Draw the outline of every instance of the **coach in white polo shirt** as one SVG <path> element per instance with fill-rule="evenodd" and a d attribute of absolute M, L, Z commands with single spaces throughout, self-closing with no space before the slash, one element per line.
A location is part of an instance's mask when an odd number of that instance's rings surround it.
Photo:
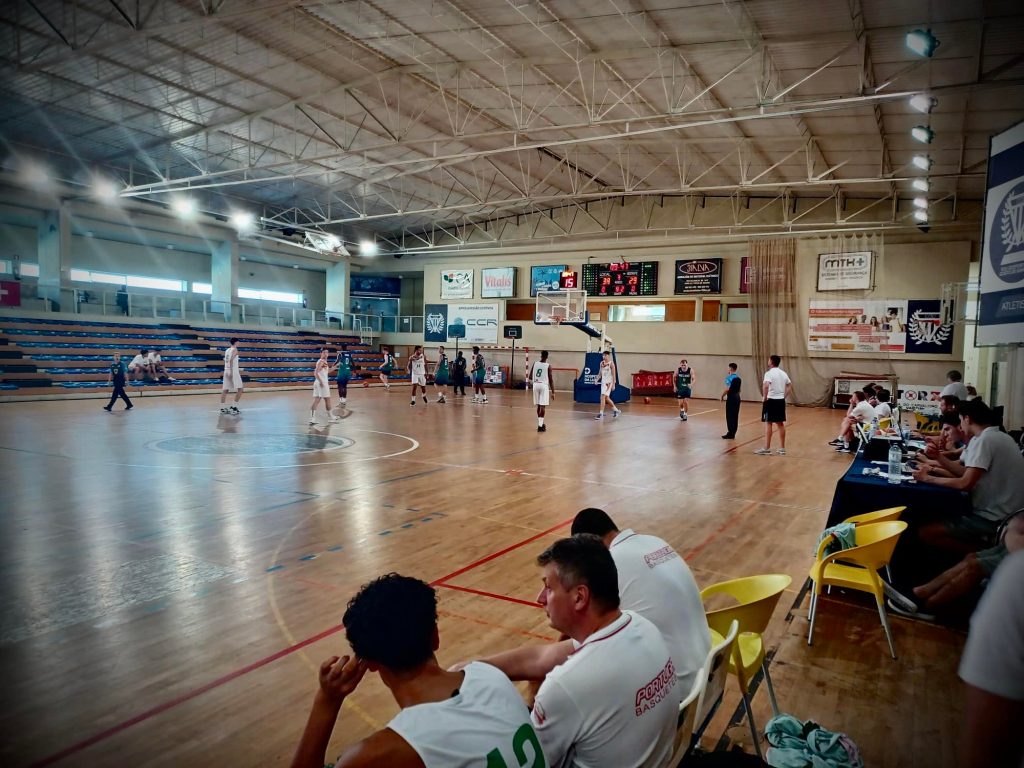
<path fill-rule="evenodd" d="M 549 617 L 551 626 L 571 639 L 561 643 L 526 647 L 484 659 L 514 679 L 544 679 L 534 701 L 531 720 L 551 768 L 663 768 L 670 762 L 683 690 L 676 677 L 675 666 L 660 631 L 653 623 L 632 611 L 620 611 L 616 568 L 608 549 L 598 537 L 582 533 L 556 542 L 539 556 L 537 562 L 543 569 L 543 586 L 537 598 Z"/>
<path fill-rule="evenodd" d="M 610 517 L 602 510 L 588 507 L 577 514 L 571 529 L 573 534 L 588 533 L 598 536 L 608 547 L 616 566 L 621 609 L 636 612 L 656 625 L 661 632 L 670 651 L 684 696 L 690 690 L 710 650 L 710 634 L 698 586 L 684 559 L 665 541 L 655 536 L 639 534 L 629 529 L 620 532 Z"/>

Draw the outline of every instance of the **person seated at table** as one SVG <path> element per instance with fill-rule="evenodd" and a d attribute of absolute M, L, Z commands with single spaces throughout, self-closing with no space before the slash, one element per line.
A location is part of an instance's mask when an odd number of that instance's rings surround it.
<path fill-rule="evenodd" d="M 890 399 L 891 395 L 889 390 L 883 388 L 878 390 L 876 397 L 877 403 L 874 407 L 876 417 L 880 419 L 892 419 L 892 408 L 890 404 Z"/>
<path fill-rule="evenodd" d="M 957 413 L 960 405 L 961 401 L 956 395 L 944 395 L 939 398 L 939 406 L 940 414 L 949 413 Z"/>
<path fill-rule="evenodd" d="M 930 473 L 927 467 L 918 467 L 913 476 L 918 482 L 938 485 L 960 491 L 969 491 L 971 496 L 971 512 L 925 524 L 918 531 L 919 538 L 929 546 L 964 554 L 991 546 L 1000 524 L 1024 504 L 1024 459 L 1013 440 L 994 425 L 995 418 L 992 409 L 980 399 L 960 404 L 961 430 L 971 435 L 969 447 L 962 455 L 963 471 L 957 477 L 940 477 Z M 936 457 L 943 467 L 956 476 L 956 463 L 938 453 Z"/>
<path fill-rule="evenodd" d="M 877 403 L 877 394 L 881 387 L 876 384 L 872 383 L 864 386 L 861 391 L 864 395 L 867 402 L 874 407 Z"/>
<path fill-rule="evenodd" d="M 151 349 L 148 356 L 148 361 L 152 369 L 154 375 L 162 382 L 165 380 L 173 382 L 175 379 L 171 377 L 163 362 L 158 350 Z"/>
<path fill-rule="evenodd" d="M 851 396 L 851 403 L 846 416 L 841 423 L 838 436 L 828 444 L 836 447 L 837 452 L 844 453 L 851 453 L 850 442 L 854 434 L 854 427 L 858 424 L 870 423 L 875 417 L 875 411 L 866 398 L 866 394 L 862 391 L 854 391 Z"/>
<path fill-rule="evenodd" d="M 961 457 L 971 437 L 962 430 L 959 417 L 952 414 L 946 414 L 941 417 L 942 430 L 938 438 L 927 438 L 924 451 L 919 451 L 914 457 L 919 466 L 927 466 L 930 474 L 942 477 L 961 477 L 965 470 Z"/>
<path fill-rule="evenodd" d="M 979 396 L 976 388 L 972 385 L 967 385 L 966 387 L 967 395 L 966 400 L 971 400 L 978 399 Z"/>

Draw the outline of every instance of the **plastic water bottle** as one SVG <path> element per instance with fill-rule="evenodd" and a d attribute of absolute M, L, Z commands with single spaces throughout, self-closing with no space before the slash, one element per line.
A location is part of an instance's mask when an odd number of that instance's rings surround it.
<path fill-rule="evenodd" d="M 894 440 L 890 446 L 888 454 L 888 484 L 900 484 L 902 473 L 901 468 L 902 456 L 902 452 L 898 443 Z"/>
<path fill-rule="evenodd" d="M 873 436 L 879 434 L 879 420 L 877 416 L 872 419 L 871 426 L 871 430 L 870 434 Z"/>

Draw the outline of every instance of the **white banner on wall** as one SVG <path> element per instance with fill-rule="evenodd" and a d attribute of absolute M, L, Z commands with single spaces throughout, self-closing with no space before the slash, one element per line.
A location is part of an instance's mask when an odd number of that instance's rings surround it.
<path fill-rule="evenodd" d="M 511 298 L 515 296 L 516 282 L 516 267 L 502 267 L 500 268 L 485 268 L 481 270 L 481 298 Z"/>
<path fill-rule="evenodd" d="M 474 270 L 447 269 L 441 271 L 441 288 L 440 295 L 442 299 L 474 298 L 473 283 Z"/>
<path fill-rule="evenodd" d="M 900 382 L 899 387 L 899 392 L 897 400 L 900 408 L 905 411 L 912 411 L 924 413 L 938 413 L 940 396 L 943 385 L 932 386 L 928 385 L 904 384 Z"/>
<path fill-rule="evenodd" d="M 465 326 L 465 338 L 461 340 L 459 344 L 485 344 L 496 345 L 498 341 L 499 319 L 499 311 L 500 305 L 496 303 L 448 304 L 448 328 L 455 326 Z M 449 343 L 454 343 L 455 338 L 449 338 Z"/>
<path fill-rule="evenodd" d="M 817 291 L 863 290 L 871 288 L 873 253 L 868 251 L 844 253 L 827 253 L 819 254 Z"/>
<path fill-rule="evenodd" d="M 953 351 L 953 325 L 941 322 L 940 301 L 936 299 L 850 299 L 843 301 L 810 301 L 808 331 L 808 351 L 905 353 L 950 355 Z"/>

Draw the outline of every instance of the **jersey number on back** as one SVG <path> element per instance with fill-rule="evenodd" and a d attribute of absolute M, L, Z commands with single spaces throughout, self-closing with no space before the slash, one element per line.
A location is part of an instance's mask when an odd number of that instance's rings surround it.
<path fill-rule="evenodd" d="M 513 751 L 519 768 L 546 768 L 546 764 L 542 749 L 531 723 L 523 723 L 513 737 Z M 487 756 L 486 768 L 509 768 L 499 749 L 495 747 Z M 526 753 L 525 747 L 528 743 L 532 747 L 532 764 L 530 758 Z"/>

